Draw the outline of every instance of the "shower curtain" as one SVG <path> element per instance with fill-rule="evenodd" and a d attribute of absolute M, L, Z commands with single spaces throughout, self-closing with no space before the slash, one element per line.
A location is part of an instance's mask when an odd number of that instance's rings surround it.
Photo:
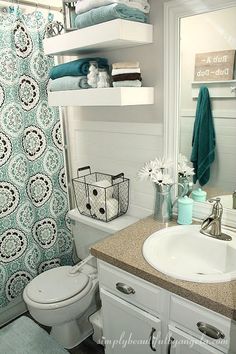
<path fill-rule="evenodd" d="M 42 43 L 46 22 L 41 13 L 36 11 L 30 15 L 22 15 L 18 9 L 13 13 L 0 13 L 0 309 L 21 296 L 24 288 L 29 281 L 42 272 L 56 266 L 72 263 L 72 250 L 73 246 L 67 214 L 68 208 L 65 175 L 63 162 L 62 141 L 58 109 L 48 107 L 47 96 L 48 73 L 54 59 L 44 56 Z"/>

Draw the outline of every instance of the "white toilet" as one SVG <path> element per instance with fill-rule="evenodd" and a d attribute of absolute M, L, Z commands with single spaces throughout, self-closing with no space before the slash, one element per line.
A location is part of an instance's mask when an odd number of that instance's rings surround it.
<path fill-rule="evenodd" d="M 35 320 L 44 325 L 52 327 L 51 335 L 67 349 L 73 348 L 94 332 L 93 328 L 89 320 L 89 316 L 100 308 L 100 301 L 98 287 L 98 281 L 96 263 L 96 258 L 89 256 L 89 247 L 98 241 L 134 223 L 138 219 L 125 215 L 108 223 L 102 222 L 80 215 L 77 210 L 70 211 L 70 216 L 73 221 L 72 231 L 78 257 L 83 261 L 73 267 L 69 266 L 63 266 L 46 271 L 35 278 L 27 285 L 24 291 L 23 296 L 30 313 Z"/>

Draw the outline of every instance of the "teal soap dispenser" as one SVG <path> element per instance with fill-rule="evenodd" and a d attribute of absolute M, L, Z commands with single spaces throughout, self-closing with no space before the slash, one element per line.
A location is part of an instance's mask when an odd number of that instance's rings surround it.
<path fill-rule="evenodd" d="M 177 223 L 183 225 L 187 225 L 192 224 L 192 220 L 193 204 L 193 200 L 187 196 L 185 196 L 183 197 L 178 199 L 178 214 Z"/>
<path fill-rule="evenodd" d="M 197 189 L 193 191 L 192 190 L 191 196 L 194 201 L 201 202 L 205 202 L 207 198 L 207 193 L 203 190 L 200 188 Z"/>

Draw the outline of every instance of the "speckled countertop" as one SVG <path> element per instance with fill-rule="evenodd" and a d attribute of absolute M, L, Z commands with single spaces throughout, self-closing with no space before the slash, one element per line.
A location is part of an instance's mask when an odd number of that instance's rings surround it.
<path fill-rule="evenodd" d="M 174 226 L 177 222 L 172 222 L 167 225 L 160 224 L 151 217 L 148 217 L 120 231 L 96 244 L 92 247 L 91 252 L 94 256 L 119 268 L 174 293 L 214 311 L 230 318 L 236 320 L 236 281 L 224 283 L 197 283 L 184 281 L 175 279 L 157 271 L 146 262 L 142 254 L 142 247 L 144 240 L 154 232 L 166 227 Z"/>

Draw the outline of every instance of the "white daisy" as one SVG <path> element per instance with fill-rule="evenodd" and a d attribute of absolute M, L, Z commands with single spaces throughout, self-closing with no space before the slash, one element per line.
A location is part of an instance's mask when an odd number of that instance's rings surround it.
<path fill-rule="evenodd" d="M 165 159 L 164 157 L 162 158 L 157 158 L 154 160 L 156 164 L 157 168 L 157 169 L 161 169 L 162 170 L 167 169 L 171 167 L 172 167 L 173 163 L 174 162 L 169 159 Z"/>
<path fill-rule="evenodd" d="M 184 155 L 180 153 L 179 154 L 178 159 L 178 163 L 181 164 L 186 164 L 188 161 L 187 157 Z"/>
<path fill-rule="evenodd" d="M 170 176 L 169 174 L 161 173 L 163 172 L 159 171 L 155 173 L 151 176 L 151 181 L 160 185 L 162 185 L 173 184 L 173 180 Z"/>
<path fill-rule="evenodd" d="M 194 173 L 194 168 L 189 167 L 186 163 L 182 163 L 184 164 L 178 164 L 178 173 L 179 175 L 185 177 L 192 176 L 196 173 Z"/>
<path fill-rule="evenodd" d="M 150 160 L 152 161 L 147 162 L 144 166 L 138 173 L 139 178 L 142 180 L 148 180 L 146 179 L 151 178 L 152 174 L 157 171 L 156 163 L 155 160 Z"/>

